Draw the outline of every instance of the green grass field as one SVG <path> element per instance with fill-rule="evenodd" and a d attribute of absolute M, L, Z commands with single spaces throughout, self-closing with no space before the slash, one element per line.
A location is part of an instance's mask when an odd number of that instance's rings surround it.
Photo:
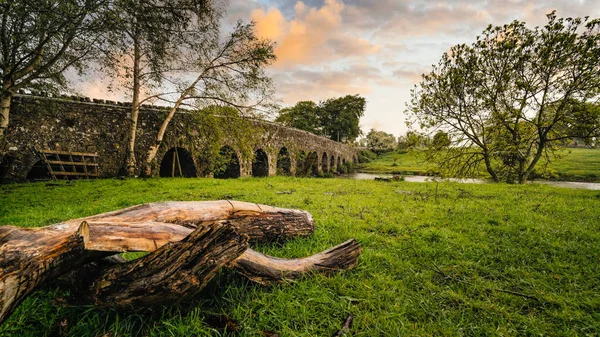
<path fill-rule="evenodd" d="M 565 148 L 560 151 L 560 156 L 548 165 L 548 172 L 541 173 L 543 164 L 541 161 L 537 168 L 540 173 L 536 175 L 536 178 L 548 178 L 552 180 L 575 181 L 600 182 L 600 149 L 570 148 Z M 375 160 L 369 163 L 360 164 L 359 171 L 367 173 L 384 174 L 416 174 L 423 175 L 431 172 L 431 167 L 426 164 L 421 156 L 407 153 L 402 154 L 394 153 L 384 153 Z M 394 158 L 398 158 L 394 167 Z"/>
<path fill-rule="evenodd" d="M 41 226 L 151 201 L 232 199 L 309 210 L 317 221 L 314 237 L 294 240 L 285 244 L 256 247 L 260 252 L 290 258 L 312 254 L 355 237 L 365 248 L 356 269 L 331 276 L 312 275 L 294 283 L 265 287 L 254 284 L 228 270 L 223 270 L 197 298 L 180 306 L 144 312 L 120 312 L 88 306 L 66 306 L 56 299 L 69 295 L 52 288 L 42 289 L 27 299 L 0 329 L 1 336 L 268 336 L 267 332 L 277 332 L 281 336 L 330 336 L 340 329 L 348 315 L 354 315 L 354 336 L 596 336 L 600 330 L 600 192 L 529 185 L 385 182 L 333 179 L 275 177 L 231 180 L 190 179 L 108 180 L 0 185 L 0 223 L 28 227 Z"/>
<path fill-rule="evenodd" d="M 429 166 L 425 163 L 423 158 L 416 153 L 400 153 L 391 152 L 387 153 L 384 153 L 380 155 L 374 160 L 368 163 L 360 163 L 358 170 L 365 173 L 384 174 L 406 174 L 427 175 Z M 396 159 L 395 164 L 397 165 L 394 165 L 394 159 Z"/>
<path fill-rule="evenodd" d="M 552 175 L 551 179 L 577 181 L 591 181 L 600 182 L 600 149 L 571 148 L 573 149 L 564 149 L 561 153 L 561 157 L 549 164 L 550 174 Z"/>

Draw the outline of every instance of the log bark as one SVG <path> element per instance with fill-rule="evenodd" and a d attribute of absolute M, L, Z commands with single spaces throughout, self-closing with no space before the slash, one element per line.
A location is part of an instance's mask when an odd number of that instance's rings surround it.
<path fill-rule="evenodd" d="M 211 280 L 219 269 L 239 256 L 248 248 L 248 236 L 237 234 L 237 227 L 228 221 L 218 221 L 199 227 L 181 241 L 168 243 L 145 257 L 129 262 L 112 266 L 104 269 L 98 278 L 94 281 L 88 294 L 95 305 L 122 308 L 144 308 L 176 303 L 194 296 Z"/>
<path fill-rule="evenodd" d="M 217 201 L 176 201 L 151 203 L 134 206 L 120 210 L 67 221 L 63 224 L 70 226 L 69 230 L 74 231 L 84 220 L 90 224 L 106 224 L 105 228 L 115 231 L 114 226 L 123 224 L 128 226 L 138 224 L 148 228 L 149 232 L 143 232 L 150 235 L 152 225 L 157 225 L 171 228 L 177 232 L 182 233 L 180 227 L 194 229 L 203 224 L 221 220 L 239 220 L 235 223 L 239 226 L 239 233 L 248 235 L 251 243 L 261 243 L 282 242 L 292 238 L 310 236 L 314 231 L 314 221 L 309 212 L 299 210 L 287 209 L 238 201 L 221 200 Z M 92 230 L 91 235 L 94 237 L 107 239 L 98 228 L 96 232 L 91 225 Z M 131 250 L 124 247 L 123 251 Z M 116 242 L 109 242 L 111 246 Z"/>
<path fill-rule="evenodd" d="M 46 227 L 38 229 L 21 229 L 10 226 L 0 226 L 0 324 L 8 317 L 26 296 L 30 294 L 39 284 L 50 278 L 54 278 L 68 271 L 74 266 L 83 265 L 86 261 L 86 254 L 84 254 L 84 241 L 88 232 L 85 223 L 77 230 L 67 233 L 60 231 L 60 225 Z"/>
<path fill-rule="evenodd" d="M 297 259 L 284 259 L 266 255 L 249 248 L 236 258 L 231 260 L 226 266 L 251 280 L 262 285 L 294 281 L 313 273 L 331 273 L 339 271 L 353 269 L 358 263 L 358 259 L 362 251 L 360 244 L 353 239 L 322 252 L 308 257 Z M 109 269 L 116 265 L 129 263 L 118 255 L 114 255 L 99 262 L 92 262 L 62 278 L 60 285 L 72 289 L 79 289 L 75 292 L 89 294 L 90 290 L 89 281 L 98 279 Z M 82 286 L 82 280 L 86 285 Z M 96 284 L 100 281 L 92 281 Z"/>

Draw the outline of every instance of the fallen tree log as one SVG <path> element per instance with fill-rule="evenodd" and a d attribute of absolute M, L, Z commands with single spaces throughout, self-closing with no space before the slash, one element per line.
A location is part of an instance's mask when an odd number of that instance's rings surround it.
<path fill-rule="evenodd" d="M 173 303 L 197 294 L 223 265 L 227 265 L 254 281 L 263 284 L 298 278 L 309 272 L 348 269 L 355 266 L 361 250 L 359 245 L 353 240 L 316 255 L 304 259 L 286 260 L 267 256 L 247 248 L 248 241 L 261 242 L 282 241 L 289 238 L 310 235 L 314 229 L 314 222 L 308 212 L 233 201 L 215 201 L 211 202 L 170 202 L 146 204 L 35 229 L 24 229 L 7 226 L 0 228 L 0 322 L 4 321 L 21 301 L 43 281 L 67 274 L 67 279 L 78 280 L 80 284 L 74 289 L 95 305 L 125 308 L 140 306 L 144 307 Z M 114 257 L 107 264 L 105 258 L 116 252 L 141 251 L 152 253 L 130 263 Z"/>
<path fill-rule="evenodd" d="M 263 254 L 249 248 L 236 258 L 232 260 L 225 266 L 234 270 L 252 281 L 264 285 L 296 280 L 310 273 L 330 273 L 354 268 L 357 264 L 362 249 L 359 243 L 352 239 L 322 252 L 308 257 L 296 259 L 283 259 Z M 95 302 L 96 305 L 111 306 L 119 305 L 117 302 L 110 302 L 96 299 L 98 292 L 109 293 L 106 289 L 99 290 L 97 284 L 103 284 L 101 279 L 108 274 L 118 273 L 111 270 L 122 270 L 121 264 L 133 265 L 118 255 L 108 257 L 108 261 L 89 263 L 61 278 L 57 284 L 72 289 L 78 289 L 77 293 L 83 294 L 88 297 L 88 301 Z M 142 304 L 147 307 L 152 305 L 152 301 Z M 142 306 L 141 301 L 137 304 Z M 94 280 L 92 285 L 90 280 Z"/>
<path fill-rule="evenodd" d="M 248 235 L 251 243 L 261 243 L 282 242 L 292 238 L 310 236 L 314 231 L 314 221 L 310 213 L 301 210 L 287 209 L 236 201 L 221 200 L 217 201 L 179 201 L 161 202 L 138 205 L 119 210 L 67 221 L 43 228 L 48 231 L 43 235 L 50 236 L 75 232 L 82 222 L 86 222 L 90 229 L 90 239 L 86 245 L 87 250 L 108 251 L 151 251 L 169 242 L 181 240 L 199 226 L 219 220 L 234 220 L 239 229 L 238 233 Z M 31 229 L 18 229 L 28 231 Z M 32 231 L 42 230 L 38 228 Z"/>
<path fill-rule="evenodd" d="M 236 226 L 227 221 L 217 221 L 200 227 L 180 241 L 167 243 L 153 252 L 139 259 L 105 268 L 90 285 L 91 291 L 85 293 L 96 306 L 112 306 L 117 308 L 148 307 L 177 303 L 184 299 L 194 296 L 213 278 L 218 269 L 240 256 L 247 249 L 248 241 L 248 236 L 238 234 Z"/>
<path fill-rule="evenodd" d="M 152 223 L 173 224 L 193 229 L 205 223 L 220 220 L 237 220 L 240 234 L 248 235 L 251 243 L 259 243 L 282 242 L 291 238 L 311 236 L 314 231 L 314 221 L 310 213 L 301 210 L 287 209 L 245 202 L 224 200 L 217 201 L 175 201 L 151 203 L 134 206 L 128 208 L 64 222 L 75 230 L 81 222 L 115 224 L 123 223 L 132 224 L 147 224 Z M 170 228 L 178 228 L 174 226 Z"/>
<path fill-rule="evenodd" d="M 4 321 L 21 302 L 28 295 L 42 282 L 50 278 L 57 277 L 70 269 L 72 265 L 80 265 L 85 263 L 84 244 L 84 225 L 78 230 L 61 233 L 61 235 L 46 235 L 47 230 L 24 230 L 10 226 L 0 226 L 0 323 Z"/>

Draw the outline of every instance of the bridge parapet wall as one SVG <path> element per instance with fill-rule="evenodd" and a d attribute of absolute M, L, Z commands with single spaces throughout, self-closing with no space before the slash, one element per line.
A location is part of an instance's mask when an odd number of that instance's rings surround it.
<path fill-rule="evenodd" d="M 29 171 L 38 160 L 36 150 L 47 149 L 81 152 L 97 152 L 99 156 L 101 173 L 104 177 L 118 176 L 124 163 L 129 121 L 130 106 L 125 103 L 97 100 L 47 97 L 28 95 L 16 95 L 13 100 L 11 111 L 11 118 L 4 144 L 0 144 L 0 156 L 3 160 L 0 169 L 0 178 L 5 177 L 18 180 L 25 179 Z M 288 150 L 292 164 L 292 173 L 300 153 L 316 152 L 319 159 L 326 153 L 328 159 L 332 156 L 351 162 L 358 156 L 356 149 L 304 131 L 286 127 L 267 121 L 254 120 L 253 122 L 262 132 L 253 145 L 255 150 L 262 149 L 268 156 L 268 175 L 275 175 L 277 168 L 277 154 L 284 147 Z M 177 147 L 189 150 L 197 171 L 196 176 L 211 175 L 206 170 L 206 163 L 197 149 L 201 149 L 206 142 L 193 124 L 198 122 L 191 115 L 184 111 L 175 115 L 164 138 L 164 145 L 160 149 L 153 166 L 154 175 L 158 175 L 160 164 L 168 150 Z M 167 111 L 165 107 L 143 106 L 139 115 L 136 146 L 136 159 L 139 164 L 153 140 Z M 241 157 L 240 162 L 240 176 L 252 175 L 252 159 Z M 235 149 L 235 143 L 231 140 L 223 140 L 229 145 Z"/>

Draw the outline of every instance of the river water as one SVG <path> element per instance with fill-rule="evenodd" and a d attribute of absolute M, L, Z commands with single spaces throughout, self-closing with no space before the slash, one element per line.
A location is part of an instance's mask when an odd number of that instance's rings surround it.
<path fill-rule="evenodd" d="M 534 181 L 530 183 L 549 185 L 557 187 L 580 189 L 596 190 L 600 190 L 600 183 L 578 182 L 552 181 Z M 377 177 L 384 178 L 392 178 L 392 175 L 363 173 L 350 173 L 352 174 L 342 175 L 339 177 L 343 178 L 365 180 L 373 180 Z M 442 178 L 427 176 L 411 175 L 407 175 L 403 178 L 408 182 L 425 182 L 440 181 Z M 462 183 L 473 184 L 478 184 L 489 183 L 490 181 L 479 179 L 466 179 L 448 178 L 442 180 L 445 180 Z"/>

